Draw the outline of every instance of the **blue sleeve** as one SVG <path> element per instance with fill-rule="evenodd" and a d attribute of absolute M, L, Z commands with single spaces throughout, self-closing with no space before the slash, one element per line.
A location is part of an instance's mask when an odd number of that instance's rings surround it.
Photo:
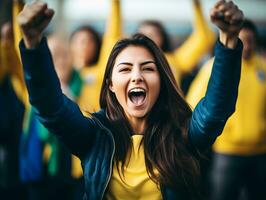
<path fill-rule="evenodd" d="M 217 137 L 217 136 L 221 134 L 228 118 L 234 113 L 238 92 L 238 87 L 240 79 L 241 67 L 241 58 L 243 45 L 239 39 L 236 49 L 230 49 L 226 48 L 218 41 L 215 47 L 215 58 L 212 71 L 207 90 L 205 96 L 197 105 L 192 114 L 189 129 L 189 139 L 196 148 L 200 150 L 206 149 L 212 145 Z"/>
<path fill-rule="evenodd" d="M 20 49 L 26 83 L 29 95 L 30 102 L 35 109 L 40 120 L 50 131 L 58 136 L 70 149 L 72 153 L 80 157 L 81 157 L 88 151 L 94 140 L 96 130 L 97 126 L 94 120 L 83 116 L 77 104 L 73 102 L 64 95 L 61 90 L 60 83 L 55 71 L 51 55 L 45 38 L 44 37 L 38 47 L 34 49 L 26 49 L 23 41 L 20 42 Z"/>

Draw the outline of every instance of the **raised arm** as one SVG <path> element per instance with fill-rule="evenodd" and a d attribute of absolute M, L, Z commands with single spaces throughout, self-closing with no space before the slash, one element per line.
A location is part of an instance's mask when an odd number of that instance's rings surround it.
<path fill-rule="evenodd" d="M 23 0 L 13 0 L 12 11 L 13 26 L 14 40 L 15 49 L 16 49 L 18 55 L 20 55 L 19 50 L 19 43 L 22 38 L 22 34 L 20 30 L 19 25 L 17 22 L 17 18 L 16 18 L 18 15 L 22 10 L 24 6 L 24 4 Z"/>
<path fill-rule="evenodd" d="M 26 90 L 25 83 L 22 74 L 22 68 L 20 60 L 15 48 L 13 36 L 14 35 L 12 31 L 13 31 L 11 23 L 5 23 L 1 28 L 1 59 L 0 76 L 0 80 L 5 76 L 9 76 L 10 80 L 11 80 L 12 86 L 17 96 L 21 102 L 25 105 L 27 104 L 28 100 L 28 96 Z"/>
<path fill-rule="evenodd" d="M 19 28 L 19 27 L 16 16 L 22 11 L 24 4 L 23 0 L 13 0 L 12 11 L 12 17 L 13 21 L 12 23 L 14 40 L 13 44 L 14 45 L 9 47 L 12 48 L 12 56 L 14 61 L 14 65 L 12 67 L 12 83 L 14 87 L 16 94 L 23 103 L 27 109 L 29 106 L 29 100 L 25 82 L 23 74 L 22 64 L 21 62 L 19 48 L 19 42 L 22 38 L 22 34 Z"/>
<path fill-rule="evenodd" d="M 190 125 L 189 136 L 192 143 L 199 149 L 205 148 L 211 145 L 222 131 L 227 120 L 234 111 L 237 97 L 239 80 L 240 80 L 241 57 L 242 49 L 242 44 L 238 38 L 238 34 L 240 30 L 243 20 L 243 14 L 236 5 L 231 2 L 219 1 L 214 7 L 211 12 L 211 18 L 213 23 L 216 24 L 219 29 L 219 33 L 220 41 L 216 43 L 215 52 L 215 58 L 210 80 L 209 79 L 208 88 L 204 98 L 197 105 L 193 113 Z"/>
<path fill-rule="evenodd" d="M 107 62 L 108 57 L 114 45 L 122 36 L 122 28 L 121 23 L 122 25 L 121 15 L 120 0 L 111 0 L 111 11 L 107 21 L 106 28 L 103 38 L 103 43 L 101 49 L 100 55 L 99 62 L 97 67 L 100 67 L 102 71 L 105 71 L 105 67 Z"/>
<path fill-rule="evenodd" d="M 42 32 L 51 20 L 54 13 L 52 9 L 48 9 L 47 4 L 37 1 L 30 4 L 26 4 L 18 17 L 18 21 L 21 29 L 22 30 L 23 40 L 20 44 L 21 55 L 26 83 L 30 98 L 30 101 L 37 111 L 41 122 L 52 132 L 58 135 L 74 154 L 81 156 L 85 153 L 93 142 L 96 125 L 93 119 L 85 118 L 80 111 L 77 105 L 62 94 L 59 81 L 55 71 L 51 55 L 47 45 L 46 39 L 42 37 Z"/>
<path fill-rule="evenodd" d="M 193 31 L 192 33 L 189 37 L 180 47 L 175 50 L 174 54 L 178 64 L 178 69 L 179 69 L 181 73 L 186 73 L 191 71 L 195 67 L 202 57 L 205 54 L 212 49 L 216 39 L 215 33 L 211 30 L 206 20 L 203 15 L 202 9 L 200 4 L 200 0 L 193 0 L 194 19 L 193 26 Z"/>

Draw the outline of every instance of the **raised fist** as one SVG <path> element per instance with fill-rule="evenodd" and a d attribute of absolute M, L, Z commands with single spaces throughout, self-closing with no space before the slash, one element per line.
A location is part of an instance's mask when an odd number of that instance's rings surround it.
<path fill-rule="evenodd" d="M 19 14 L 17 18 L 18 22 L 19 25 L 22 32 L 24 41 L 26 48 L 35 48 L 39 43 L 42 37 L 42 33 L 43 31 L 48 25 L 52 18 L 54 14 L 53 10 L 48 8 L 47 4 L 39 1 L 35 1 L 33 2 L 25 5 L 23 9 Z"/>
<path fill-rule="evenodd" d="M 212 9 L 210 14 L 211 20 L 220 30 L 220 38 L 221 42 L 225 43 L 226 47 L 231 41 L 233 43 L 228 45 L 230 46 L 233 45 L 234 47 L 233 41 L 237 41 L 238 35 L 241 29 L 241 28 L 244 18 L 243 12 L 231 1 L 228 1 L 222 0 L 218 2 L 217 2 Z"/>

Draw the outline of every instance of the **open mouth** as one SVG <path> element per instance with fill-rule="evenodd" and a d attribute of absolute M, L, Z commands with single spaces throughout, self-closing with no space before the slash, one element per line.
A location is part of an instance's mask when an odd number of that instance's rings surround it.
<path fill-rule="evenodd" d="M 144 103 L 146 96 L 146 91 L 142 88 L 133 88 L 135 89 L 131 89 L 128 93 L 128 96 L 131 102 L 137 106 L 142 105 Z"/>

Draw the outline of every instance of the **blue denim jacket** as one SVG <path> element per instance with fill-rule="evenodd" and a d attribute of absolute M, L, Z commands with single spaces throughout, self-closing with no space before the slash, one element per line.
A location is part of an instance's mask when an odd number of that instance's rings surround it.
<path fill-rule="evenodd" d="M 84 117 L 78 106 L 62 94 L 59 81 L 54 68 L 51 55 L 47 46 L 45 37 L 36 49 L 26 49 L 23 42 L 20 43 L 20 47 L 26 82 L 30 97 L 30 102 L 36 109 L 41 121 L 50 131 L 54 133 L 68 146 L 71 151 L 81 159 L 84 174 L 85 184 L 85 199 L 94 200 L 100 200 L 104 198 L 104 195 L 112 174 L 113 160 L 115 148 L 114 140 L 112 132 L 112 127 L 107 118 L 103 109 L 96 113 L 90 118 Z M 234 112 L 237 97 L 240 74 L 242 44 L 239 40 L 238 45 L 235 49 L 227 49 L 218 41 L 215 48 L 215 60 L 213 70 L 205 97 L 199 102 L 192 114 L 189 127 L 189 139 L 193 146 L 200 150 L 211 146 L 217 137 L 222 131 L 227 119 Z M 187 199 L 185 192 L 179 191 L 175 191 L 170 188 L 164 187 L 161 188 L 163 200 L 179 199 Z"/>

